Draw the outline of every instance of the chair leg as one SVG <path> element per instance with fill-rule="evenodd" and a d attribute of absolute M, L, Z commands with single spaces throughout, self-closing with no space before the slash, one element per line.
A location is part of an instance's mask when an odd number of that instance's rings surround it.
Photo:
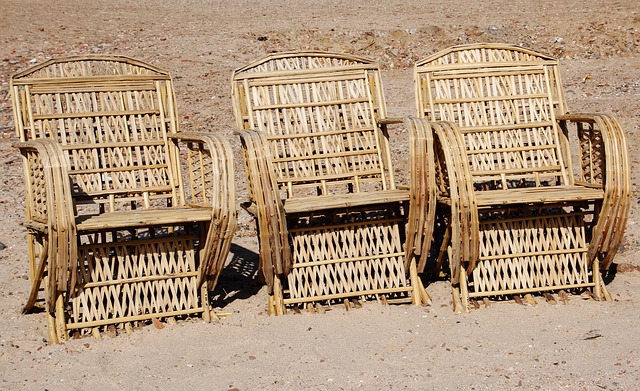
<path fill-rule="evenodd" d="M 64 295 L 62 292 L 58 292 L 55 304 L 55 328 L 58 342 L 63 342 L 68 340 L 66 324 L 66 319 L 64 305 Z"/>
<path fill-rule="evenodd" d="M 201 302 L 203 309 L 203 318 L 205 322 L 210 323 L 212 319 L 211 312 L 212 311 L 211 307 L 209 303 L 208 292 L 208 285 L 206 282 L 202 284 L 201 289 Z"/>
<path fill-rule="evenodd" d="M 269 294 L 268 297 L 268 305 L 267 312 L 269 316 L 274 315 L 276 315 L 275 304 L 274 294 Z"/>
<path fill-rule="evenodd" d="M 417 267 L 415 259 L 410 263 L 410 279 L 413 289 L 412 296 L 414 305 L 431 305 L 432 303 L 431 299 L 423 284 L 421 279 L 417 271 Z"/>
<path fill-rule="evenodd" d="M 417 272 L 416 262 L 414 257 L 411 261 L 409 267 L 410 275 L 410 279 L 412 286 L 413 290 L 412 295 L 412 303 L 418 306 L 422 304 L 422 296 L 420 292 L 420 287 L 419 278 Z"/>
<path fill-rule="evenodd" d="M 453 285 L 453 283 L 451 287 L 452 289 L 453 310 L 455 313 L 459 313 L 463 312 L 462 309 L 462 304 L 460 298 L 460 285 Z"/>
<path fill-rule="evenodd" d="M 600 277 L 601 283 L 601 287 L 603 295 L 604 301 L 611 301 L 613 300 L 605 285 L 603 280 Z"/>
<path fill-rule="evenodd" d="M 27 231 L 27 245 L 29 261 L 29 273 L 30 281 L 35 281 L 37 277 L 36 275 L 37 265 L 36 247 L 37 245 L 36 241 L 35 234 L 28 230 Z"/>
<path fill-rule="evenodd" d="M 451 231 L 451 225 L 447 224 L 441 247 L 440 247 L 436 262 L 435 273 L 434 278 L 439 278 L 442 272 L 442 265 L 445 259 L 448 255 L 448 248 L 450 247 Z"/>
<path fill-rule="evenodd" d="M 54 345 L 59 343 L 58 336 L 57 338 L 56 323 L 56 319 L 48 310 L 47 312 L 47 325 L 48 335 L 47 339 L 49 345 Z"/>
<path fill-rule="evenodd" d="M 419 286 L 419 290 L 422 297 L 422 300 L 421 300 L 424 305 L 431 305 L 432 301 L 422 282 L 423 281 L 419 278 L 417 279 Z"/>
<path fill-rule="evenodd" d="M 597 258 L 593 260 L 592 265 L 592 276 L 594 284 L 594 292 L 593 292 L 597 300 L 602 300 L 601 281 L 601 276 L 599 268 L 599 261 Z"/>
<path fill-rule="evenodd" d="M 273 298 L 276 316 L 286 314 L 286 309 L 284 305 L 283 298 L 282 285 L 279 274 L 274 277 L 274 298 Z"/>
<path fill-rule="evenodd" d="M 465 314 L 469 312 L 469 307 L 468 284 L 468 279 L 467 274 L 465 268 L 461 267 L 460 270 L 460 294 L 461 298 L 462 310 Z"/>
<path fill-rule="evenodd" d="M 594 286 L 594 294 L 597 299 L 601 301 L 611 301 L 612 299 L 604 283 L 600 269 L 600 259 L 595 259 L 592 264 L 592 271 Z"/>

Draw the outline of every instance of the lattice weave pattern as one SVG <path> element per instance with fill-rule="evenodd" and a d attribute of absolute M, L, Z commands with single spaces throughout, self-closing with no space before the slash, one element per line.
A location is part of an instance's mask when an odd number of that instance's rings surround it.
<path fill-rule="evenodd" d="M 454 73 L 449 70 L 436 70 L 421 79 L 422 87 L 431 98 L 424 114 L 432 118 L 456 123 L 465 139 L 469 164 L 476 182 L 493 181 L 493 188 L 504 189 L 524 186 L 558 185 L 567 184 L 566 168 L 562 158 L 553 110 L 553 94 L 550 85 L 552 78 L 547 65 L 539 60 L 528 64 L 514 66 L 495 63 L 489 66 L 470 69 L 462 67 Z"/>
<path fill-rule="evenodd" d="M 589 285 L 589 270 L 586 257 L 587 245 L 583 213 L 570 214 L 561 213 L 555 215 L 530 218 L 515 218 L 480 222 L 480 258 L 473 272 L 470 297 L 477 293 L 485 295 L 495 292 L 502 294 L 511 291 L 543 289 L 550 286 L 561 287 Z"/>
<path fill-rule="evenodd" d="M 249 83 L 250 115 L 252 128 L 262 131 L 267 135 L 281 186 L 289 191 L 289 197 L 296 197 L 296 189 L 320 189 L 321 194 L 329 194 L 366 191 L 362 187 L 384 189 L 389 188 L 389 178 L 381 154 L 379 136 L 373 115 L 367 71 L 358 70 L 346 75 L 342 72 L 338 78 L 325 75 L 299 80 L 282 81 L 262 79 Z"/>
<path fill-rule="evenodd" d="M 404 251 L 399 240 L 401 219 L 388 220 L 364 222 L 357 224 L 347 225 L 344 229 L 338 230 L 319 227 L 307 228 L 298 228 L 290 230 L 296 261 L 289 276 L 290 302 L 302 301 L 310 297 L 330 297 L 352 292 L 362 292 L 407 287 L 404 265 Z"/>

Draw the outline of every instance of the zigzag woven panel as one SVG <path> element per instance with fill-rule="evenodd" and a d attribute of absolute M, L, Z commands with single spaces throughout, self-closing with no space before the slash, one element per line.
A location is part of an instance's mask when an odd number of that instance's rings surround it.
<path fill-rule="evenodd" d="M 498 291 L 502 294 L 544 290 L 554 287 L 558 289 L 567 289 L 591 286 L 589 269 L 586 258 L 587 244 L 584 220 L 584 213 L 571 213 L 562 212 L 553 215 L 534 217 L 506 219 L 480 222 L 480 259 L 473 272 L 469 296 L 490 296 L 492 292 Z"/>
<path fill-rule="evenodd" d="M 294 255 L 293 269 L 288 277 L 289 297 L 286 302 L 293 303 L 371 294 L 373 290 L 386 290 L 390 293 L 410 290 L 406 276 L 404 264 L 405 253 L 399 240 L 401 219 L 396 218 L 366 222 L 359 222 L 340 227 L 302 228 L 290 230 Z"/>
<path fill-rule="evenodd" d="M 82 285 L 70 298 L 71 311 L 67 326 L 69 329 L 86 327 L 93 322 L 110 323 L 108 319 L 118 319 L 122 321 L 136 317 L 145 316 L 150 319 L 155 313 L 162 316 L 170 316 L 173 311 L 199 312 L 203 304 L 199 303 L 196 280 L 199 262 L 198 255 L 198 237 L 194 235 L 172 234 L 158 238 L 149 237 L 149 231 L 145 229 L 139 232 L 140 239 L 102 243 L 101 235 L 113 235 L 109 233 L 102 233 L 83 235 L 85 240 L 89 239 L 95 244 L 85 244 L 80 247 L 79 259 L 84 261 L 84 281 L 90 281 Z"/>

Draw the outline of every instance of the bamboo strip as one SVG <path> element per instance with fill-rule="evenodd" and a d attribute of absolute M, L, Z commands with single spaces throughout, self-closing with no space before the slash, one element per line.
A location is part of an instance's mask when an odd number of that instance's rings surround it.
<path fill-rule="evenodd" d="M 300 108 L 318 107 L 327 106 L 337 106 L 341 105 L 358 103 L 369 102 L 368 98 L 351 98 L 353 99 L 331 100 L 319 102 L 299 103 L 282 104 L 260 105 L 256 105 L 252 108 L 255 112 L 263 110 L 283 109 Z"/>
<path fill-rule="evenodd" d="M 350 133 L 358 133 L 370 131 L 374 132 L 374 129 L 370 127 L 356 127 L 348 129 L 330 130 L 326 130 L 314 132 L 313 137 L 321 137 L 334 136 L 347 135 Z M 266 135 L 267 140 L 277 140 L 288 139 L 305 138 L 309 137 L 309 133 L 292 133 L 294 134 L 274 135 Z"/>
<path fill-rule="evenodd" d="M 299 303 L 304 303 L 324 301 L 334 300 L 343 298 L 352 297 L 354 296 L 354 292 L 349 292 L 347 293 L 336 294 L 326 295 L 320 295 L 312 297 L 304 297 L 292 299 L 284 299 L 283 302 L 286 306 L 288 304 Z M 381 288 L 369 290 L 364 290 L 356 292 L 358 296 L 379 295 L 404 292 L 410 293 L 413 289 L 412 287 L 399 287 L 395 288 Z M 413 299 L 406 299 L 410 301 Z"/>
<path fill-rule="evenodd" d="M 519 258 L 528 257 L 536 257 L 548 255 L 558 255 L 567 254 L 586 253 L 588 250 L 588 246 L 575 248 L 566 249 L 539 251 L 525 252 L 511 252 L 507 254 L 491 256 L 486 256 L 484 255 L 479 257 L 479 261 L 487 261 L 499 259 Z"/>
<path fill-rule="evenodd" d="M 94 288 L 98 287 L 119 285 L 132 284 L 141 282 L 145 282 L 165 280 L 170 280 L 192 277 L 197 275 L 197 272 L 185 272 L 181 273 L 173 273 L 165 275 L 146 276 L 142 277 L 122 279 L 113 279 L 96 282 L 90 282 L 83 285 L 84 289 Z"/>
<path fill-rule="evenodd" d="M 571 289 L 594 287 L 594 283 L 584 283 L 580 284 L 554 285 L 552 288 L 548 287 L 539 287 L 519 289 L 492 291 L 472 292 L 468 293 L 470 298 L 476 297 L 491 296 L 497 296 L 517 294 L 526 293 L 538 292 L 542 292 L 550 290 Z"/>
<path fill-rule="evenodd" d="M 92 328 L 114 323 L 114 319 L 104 319 L 104 320 L 88 322 L 71 323 L 66 325 L 67 329 L 71 330 L 78 329 Z M 162 312 L 162 317 L 181 316 L 195 314 L 203 312 L 203 307 L 177 311 L 170 311 Z M 116 323 L 139 321 L 144 320 L 149 320 L 153 318 L 157 318 L 159 314 L 143 314 L 145 315 L 130 316 L 119 318 Z"/>
<path fill-rule="evenodd" d="M 330 260 L 322 261 L 307 261 L 296 263 L 292 265 L 292 269 L 309 268 L 322 265 L 327 265 L 343 263 L 350 262 L 356 263 L 357 262 L 364 262 L 375 259 L 379 259 L 381 255 L 370 255 L 368 256 L 355 257 L 345 258 L 335 258 Z M 383 254 L 385 258 L 401 257 L 405 255 L 404 252 L 398 252 L 394 253 Z"/>
<path fill-rule="evenodd" d="M 81 118 L 104 117 L 120 117 L 142 115 L 156 115 L 160 114 L 158 110 L 127 110 L 123 111 L 108 111 L 88 112 L 70 113 L 72 112 L 49 114 L 35 114 L 33 117 L 34 120 L 45 120 L 66 119 Z"/>

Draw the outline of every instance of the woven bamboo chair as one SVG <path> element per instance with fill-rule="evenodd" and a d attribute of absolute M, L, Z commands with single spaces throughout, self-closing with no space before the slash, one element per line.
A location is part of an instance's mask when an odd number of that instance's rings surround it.
<path fill-rule="evenodd" d="M 540 292 L 549 300 L 554 299 L 549 291 L 557 291 L 562 297 L 569 291 L 588 291 L 599 300 L 609 297 L 601 277 L 601 270 L 607 270 L 621 240 L 629 213 L 630 199 L 629 160 L 624 132 L 612 116 L 592 114 L 569 114 L 556 59 L 517 46 L 498 44 L 452 46 L 415 64 L 415 81 L 419 116 L 429 119 L 434 133 L 439 212 L 436 222 L 448 227 L 442 238 L 439 266 L 448 253 L 456 310 L 467 311 L 469 298 L 477 305 L 476 299 L 494 297 L 534 300 L 530 294 Z M 574 160 L 580 163 L 573 165 L 569 143 L 576 139 Z"/>
<path fill-rule="evenodd" d="M 235 224 L 235 193 L 231 151 L 227 140 L 213 134 L 180 132 L 171 77 L 166 71 L 133 59 L 114 56 L 86 56 L 48 60 L 11 77 L 15 125 L 20 142 L 16 144 L 23 156 L 26 187 L 26 220 L 31 290 L 24 312 L 43 304 L 49 315 L 49 342 L 65 341 L 71 335 L 117 331 L 116 326 L 129 332 L 137 322 L 163 318 L 185 317 L 200 314 L 206 319 L 211 317 L 207 293 L 215 283 L 227 257 Z M 180 174 L 186 168 L 189 177 Z"/>
<path fill-rule="evenodd" d="M 414 193 L 396 186 L 389 151 L 386 124 L 398 121 L 387 119 L 377 63 L 367 59 L 348 55 L 313 52 L 291 52 L 270 55 L 234 72 L 232 93 L 237 124 L 244 152 L 250 188 L 250 202 L 246 209 L 255 216 L 259 232 L 261 269 L 269 291 L 269 311 L 278 315 L 286 312 L 287 308 L 315 310 L 342 300 L 346 307 L 368 297 L 390 302 L 428 303 L 429 299 L 417 275 L 414 252 L 420 252 L 424 236 L 431 237 L 424 217 L 416 212 L 425 210 L 425 181 L 414 183 Z M 417 159 L 425 160 L 425 154 L 416 152 Z"/>

